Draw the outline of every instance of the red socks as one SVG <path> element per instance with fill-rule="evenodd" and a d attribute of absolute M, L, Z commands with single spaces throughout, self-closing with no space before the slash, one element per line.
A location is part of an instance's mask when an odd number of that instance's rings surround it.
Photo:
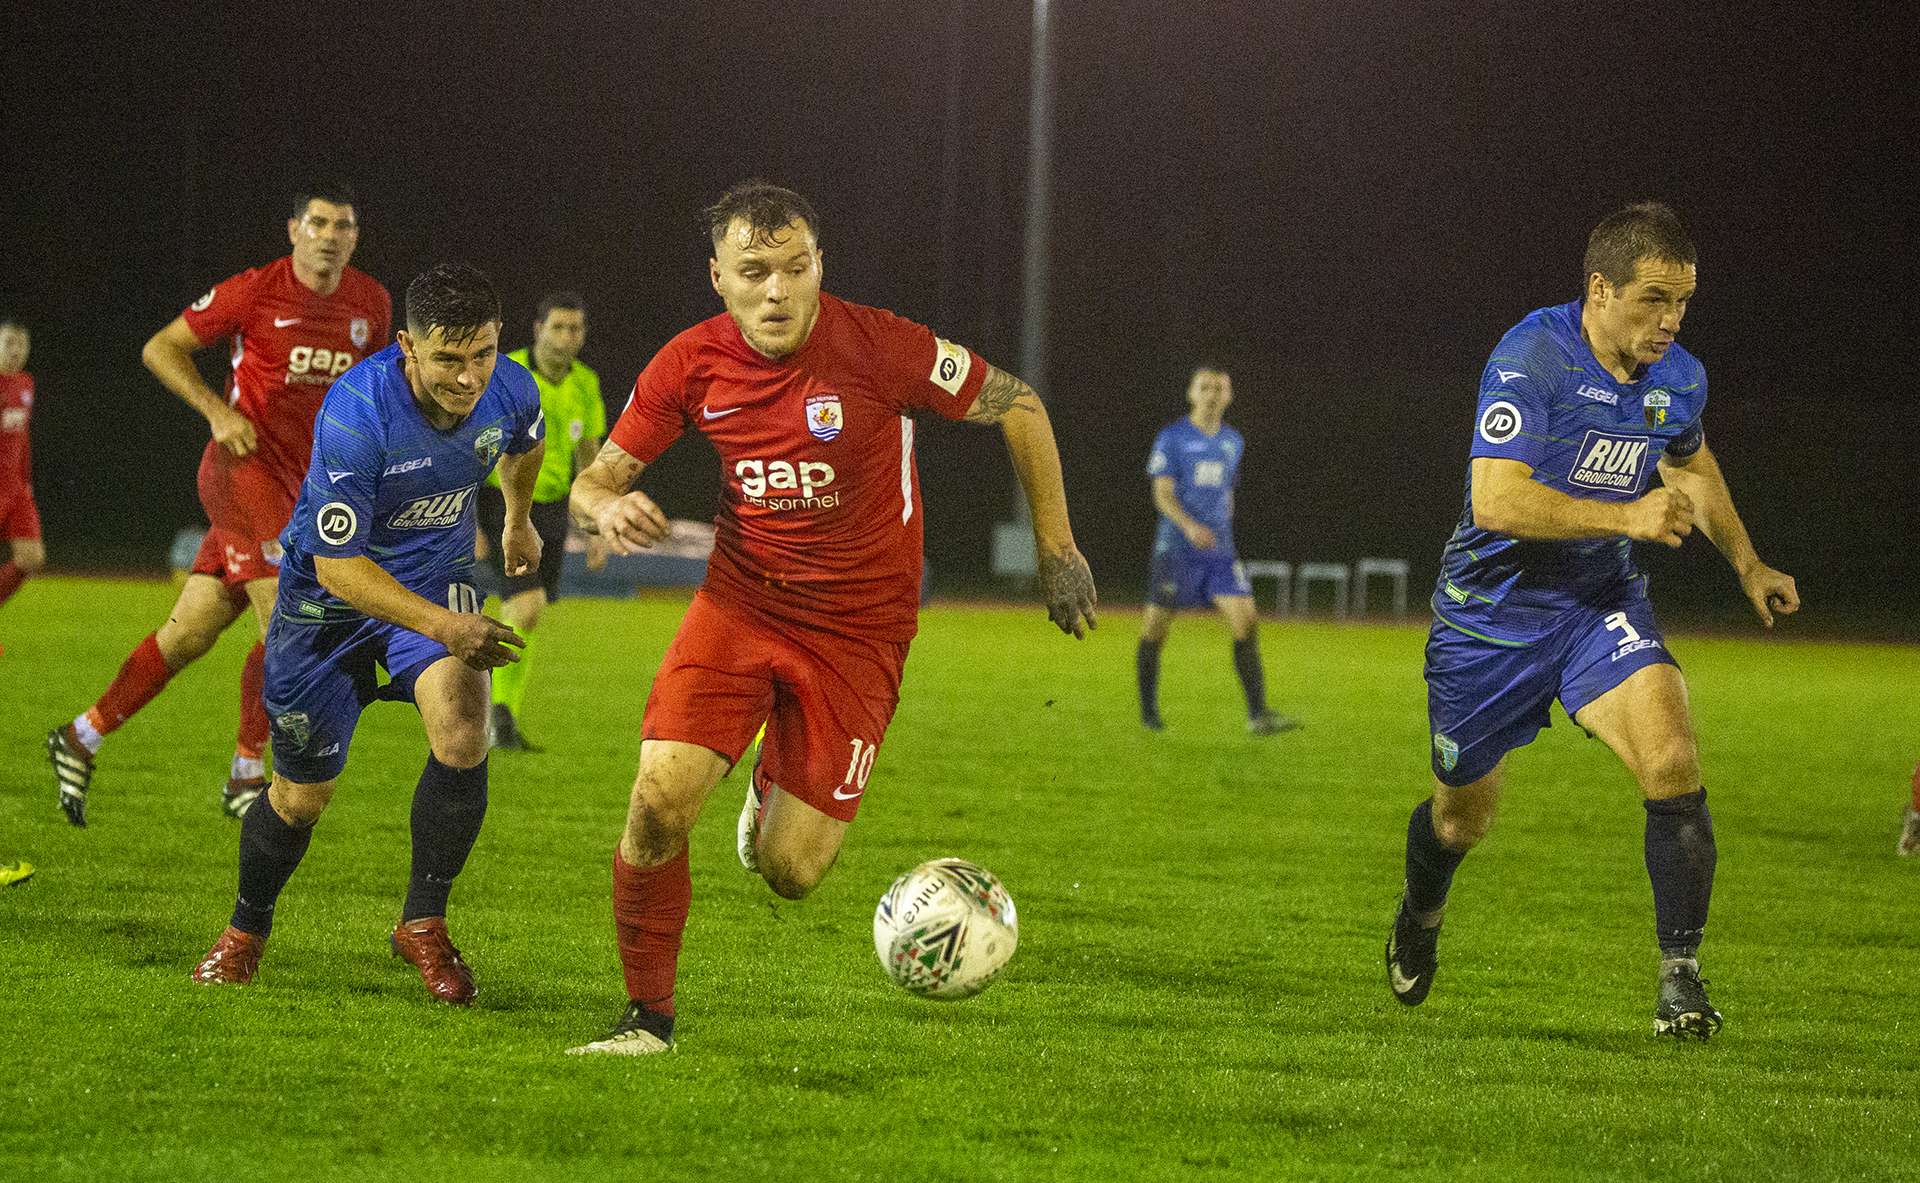
<path fill-rule="evenodd" d="M 664 1015 L 674 1015 L 673 992 L 679 952 L 691 904 L 691 883 L 688 854 L 685 848 L 673 859 L 655 868 L 635 868 L 624 861 L 617 844 L 614 855 L 612 896 L 618 946 L 629 997 Z"/>
<path fill-rule="evenodd" d="M 114 731 L 155 697 L 173 675 L 162 657 L 154 635 L 150 634 L 132 652 L 107 690 L 87 713 L 90 723 L 102 736 Z"/>
<path fill-rule="evenodd" d="M 22 584 L 26 577 L 24 571 L 14 561 L 9 561 L 0 567 L 0 604 L 4 604 Z"/>
<path fill-rule="evenodd" d="M 236 744 L 237 754 L 248 759 L 260 759 L 268 737 L 269 725 L 262 699 L 264 679 L 264 642 L 256 642 L 244 664 L 241 683 L 241 712 Z"/>

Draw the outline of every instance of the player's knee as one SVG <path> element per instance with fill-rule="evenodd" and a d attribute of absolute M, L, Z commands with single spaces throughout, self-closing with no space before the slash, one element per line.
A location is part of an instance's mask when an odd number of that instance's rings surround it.
<path fill-rule="evenodd" d="M 803 899 L 820 884 L 832 863 L 832 859 L 819 863 L 762 849 L 759 861 L 762 877 L 777 895 L 790 900 Z"/>
<path fill-rule="evenodd" d="M 318 821 L 330 801 L 333 791 L 333 782 L 299 785 L 277 780 L 271 788 L 268 798 L 272 808 L 290 825 L 311 826 Z"/>
<path fill-rule="evenodd" d="M 1691 737 L 1673 738 L 1644 755 L 1636 772 L 1643 788 L 1649 797 L 1666 797 L 1694 791 L 1701 783 L 1697 747 Z"/>
<path fill-rule="evenodd" d="M 39 575 L 45 568 L 44 551 L 23 547 L 16 547 L 12 554 L 12 560 L 24 576 L 31 577 Z"/>
<path fill-rule="evenodd" d="M 439 729 L 439 733 L 431 738 L 430 747 L 435 758 L 450 769 L 464 770 L 476 766 L 486 758 L 489 750 L 489 739 L 484 718 L 462 719 Z"/>
<path fill-rule="evenodd" d="M 1475 846 L 1486 837 L 1491 827 L 1493 816 L 1455 813 L 1444 815 L 1436 809 L 1433 823 L 1436 836 L 1443 845 L 1456 852 L 1465 852 Z"/>

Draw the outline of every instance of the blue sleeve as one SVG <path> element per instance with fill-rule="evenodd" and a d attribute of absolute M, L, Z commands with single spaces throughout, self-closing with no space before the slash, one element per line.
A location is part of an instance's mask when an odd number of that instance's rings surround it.
<path fill-rule="evenodd" d="M 1172 477 L 1170 457 L 1170 429 L 1163 429 L 1156 437 L 1148 461 L 1146 471 L 1149 478 Z"/>
<path fill-rule="evenodd" d="M 512 394 L 516 415 L 516 429 L 502 450 L 510 454 L 524 454 L 545 438 L 544 413 L 540 403 L 538 388 L 530 372 L 515 361 L 507 373 L 507 383 Z"/>
<path fill-rule="evenodd" d="M 1517 360 L 1504 348 L 1489 361 L 1482 378 L 1470 456 L 1514 459 L 1538 470 L 1545 456 L 1548 409 L 1550 402 L 1550 384 L 1538 362 Z"/>
<path fill-rule="evenodd" d="M 1680 434 L 1666 445 L 1665 454 L 1675 458 L 1684 459 L 1697 453 L 1704 444 L 1704 410 L 1707 386 L 1704 367 L 1696 364 L 1696 387 L 1698 392 L 1694 405 L 1695 411 L 1694 418 Z"/>
<path fill-rule="evenodd" d="M 1233 462 L 1227 483 L 1229 489 L 1237 490 L 1240 483 L 1240 474 L 1245 453 L 1244 438 L 1236 430 L 1229 428 L 1231 445 L 1233 449 Z"/>
<path fill-rule="evenodd" d="M 372 527 L 377 486 L 384 467 L 384 442 L 376 416 L 360 413 L 371 406 L 360 391 L 345 387 L 344 378 L 330 392 L 315 423 L 313 460 L 307 480 L 321 495 L 302 503 L 313 506 L 309 521 L 295 523 L 307 553 L 338 558 L 364 555 Z"/>

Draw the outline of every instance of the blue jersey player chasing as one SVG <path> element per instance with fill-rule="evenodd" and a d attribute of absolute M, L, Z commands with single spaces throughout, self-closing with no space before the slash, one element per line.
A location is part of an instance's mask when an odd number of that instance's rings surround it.
<path fill-rule="evenodd" d="M 238 893 L 230 924 L 191 974 L 196 983 L 250 983 L 271 928 L 276 900 L 307 849 L 314 825 L 332 797 L 360 714 L 375 699 L 413 701 L 421 715 L 430 751 L 411 806 L 412 870 L 407 895 L 389 947 L 417 967 L 434 998 L 464 1006 L 476 993 L 470 970 L 450 941 L 444 915 L 452 884 L 476 841 L 487 805 L 489 670 L 516 659 L 514 630 L 483 615 L 471 579 L 476 491 L 498 462 L 507 506 L 501 551 L 512 574 L 536 568 L 542 545 L 529 517 L 532 488 L 545 452 L 538 388 L 523 366 L 499 359 L 500 300 L 487 276 L 470 267 L 443 264 L 415 279 L 405 294 L 406 328 L 392 345 L 347 370 L 330 388 L 316 422 L 311 464 L 286 532 L 277 600 L 266 643 L 264 699 L 272 728 L 273 776 L 266 809 L 250 808 L 242 822 Z M 379 685 L 376 666 L 391 676 Z"/>
<path fill-rule="evenodd" d="M 1187 392 L 1191 412 L 1162 431 L 1155 440 L 1147 468 L 1154 503 L 1160 515 L 1150 565 L 1149 590 L 1135 662 L 1143 723 L 1150 731 L 1163 729 L 1157 694 L 1161 653 L 1177 609 L 1212 604 L 1228 622 L 1232 637 L 1232 661 L 1247 701 L 1249 731 L 1263 736 L 1297 728 L 1298 722 L 1268 709 L 1257 640 L 1257 619 L 1250 582 L 1236 555 L 1232 534 L 1234 498 L 1244 446 L 1241 434 L 1224 422 L 1225 410 L 1232 400 L 1231 377 L 1219 367 L 1201 364 L 1192 375 Z"/>
<path fill-rule="evenodd" d="M 1413 811 L 1407 834 L 1405 892 L 1385 951 L 1390 986 L 1399 1002 L 1416 1006 L 1427 996 L 1437 964 L 1437 939 L 1451 880 L 1463 856 L 1487 833 L 1499 805 L 1506 753 L 1535 739 L 1556 696 L 1574 722 L 1618 753 L 1645 793 L 1645 864 L 1651 880 L 1661 966 L 1653 1028 L 1658 1035 L 1705 1040 L 1722 1024 L 1698 977 L 1697 951 L 1708 915 L 1716 853 L 1685 684 L 1648 604 L 1645 578 L 1632 563 L 1633 540 L 1677 546 L 1697 525 L 1729 561 L 1764 625 L 1800 606 L 1793 580 L 1758 559 L 1704 435 L 1704 367 L 1674 341 L 1696 283 L 1696 250 L 1672 210 L 1642 202 L 1607 216 L 1590 235 L 1584 261 L 1585 300 L 1535 311 L 1504 336 L 1483 372 L 1462 518 L 1444 552 L 1426 651 L 1434 792 Z"/>

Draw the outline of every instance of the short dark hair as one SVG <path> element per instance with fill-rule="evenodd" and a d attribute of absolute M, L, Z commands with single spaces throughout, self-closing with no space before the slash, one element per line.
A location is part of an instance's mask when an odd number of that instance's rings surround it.
<path fill-rule="evenodd" d="M 296 220 L 304 217 L 311 202 L 317 199 L 335 205 L 352 206 L 356 203 L 352 186 L 345 180 L 336 180 L 313 183 L 296 193 L 291 217 Z"/>
<path fill-rule="evenodd" d="M 535 322 L 536 326 L 544 325 L 550 313 L 556 309 L 585 312 L 584 299 L 576 292 L 568 290 L 550 292 L 542 296 L 537 306 Z"/>
<path fill-rule="evenodd" d="M 1626 206 L 1604 217 L 1589 237 L 1583 261 L 1582 291 L 1593 274 L 1600 273 L 1609 285 L 1618 288 L 1634 281 L 1639 260 L 1649 258 L 1676 265 L 1696 265 L 1698 252 L 1673 208 L 1658 201 L 1641 201 Z"/>
<path fill-rule="evenodd" d="M 797 221 L 804 221 L 811 232 L 816 247 L 821 239 L 821 226 L 813 208 L 799 193 L 756 179 L 736 184 L 723 193 L 717 202 L 703 211 L 712 244 L 717 248 L 734 219 L 739 218 L 746 221 L 754 236 L 771 242 L 776 241 L 774 236 Z"/>
<path fill-rule="evenodd" d="M 404 298 L 408 332 L 422 338 L 438 327 L 449 342 L 462 342 L 470 339 L 486 326 L 501 321 L 501 306 L 497 291 L 488 276 L 477 268 L 464 264 L 441 264 L 420 275 L 409 284 Z"/>
<path fill-rule="evenodd" d="M 0 313 L 0 329 L 12 327 L 24 331 L 30 332 L 30 327 L 23 318 L 11 313 Z"/>

